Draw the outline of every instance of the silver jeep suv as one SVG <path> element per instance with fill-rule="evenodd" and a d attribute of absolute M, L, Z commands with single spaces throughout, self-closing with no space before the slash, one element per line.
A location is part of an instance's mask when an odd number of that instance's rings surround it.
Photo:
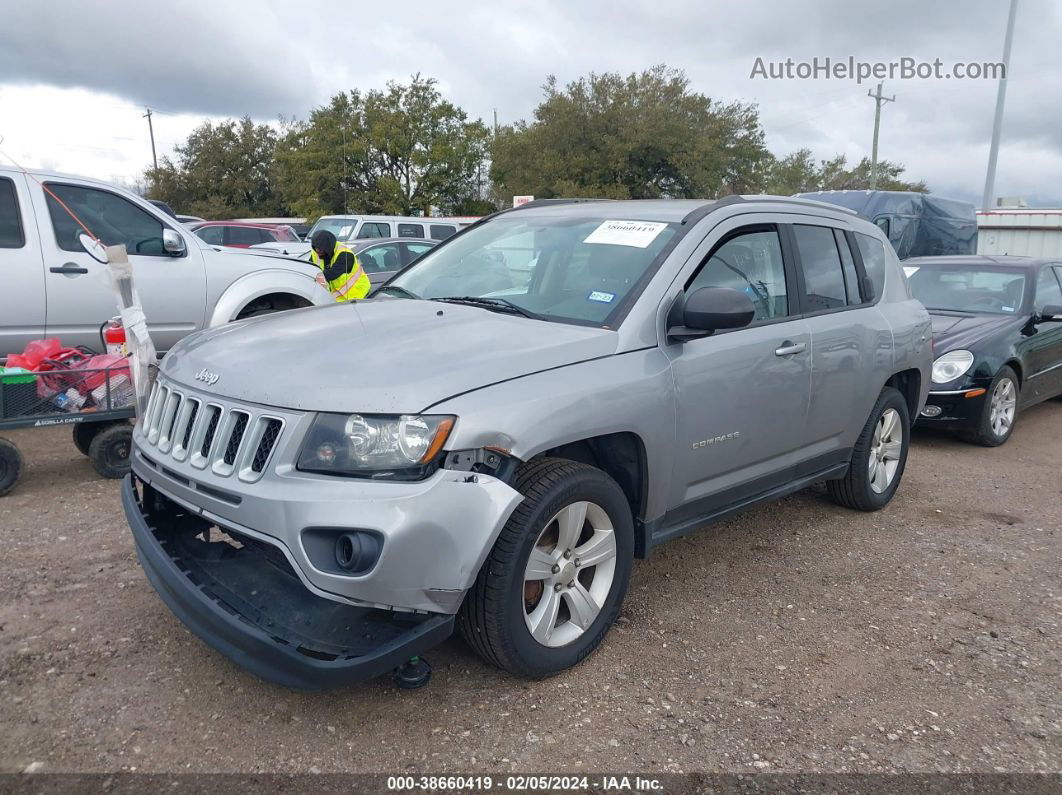
<path fill-rule="evenodd" d="M 595 650 L 618 614 L 635 557 L 646 558 L 655 546 L 757 503 L 824 481 L 831 498 L 848 508 L 876 511 L 892 499 L 905 469 L 911 423 L 926 399 L 931 367 L 930 320 L 910 294 L 898 263 L 881 230 L 841 208 L 806 200 L 757 196 L 713 201 L 545 201 L 498 213 L 457 234 L 399 273 L 371 300 L 252 319 L 188 336 L 165 357 L 146 412 L 135 429 L 132 470 L 122 496 L 144 570 L 164 601 L 199 637 L 260 676 L 295 688 L 315 688 L 358 681 L 386 672 L 446 639 L 456 628 L 483 658 L 517 675 L 541 678 L 573 665 Z"/>

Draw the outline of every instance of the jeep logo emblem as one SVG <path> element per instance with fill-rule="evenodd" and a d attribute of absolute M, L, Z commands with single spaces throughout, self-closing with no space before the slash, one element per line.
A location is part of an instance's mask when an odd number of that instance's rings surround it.
<path fill-rule="evenodd" d="M 220 375 L 209 371 L 204 368 L 194 375 L 195 380 L 201 381 L 209 385 L 215 384 L 220 379 Z"/>

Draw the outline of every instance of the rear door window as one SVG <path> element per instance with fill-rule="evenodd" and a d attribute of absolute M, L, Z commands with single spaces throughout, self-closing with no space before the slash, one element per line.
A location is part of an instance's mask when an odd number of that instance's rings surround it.
<path fill-rule="evenodd" d="M 806 310 L 808 313 L 845 307 L 848 303 L 843 270 L 833 229 L 827 227 L 803 225 L 794 225 L 793 229 L 804 277 Z"/>
<path fill-rule="evenodd" d="M 441 241 L 456 233 L 456 226 L 433 224 L 429 226 L 430 238 Z"/>
<path fill-rule="evenodd" d="M 391 237 L 390 224 L 382 222 L 363 222 L 358 231 L 356 237 L 358 239 L 384 238 Z"/>
<path fill-rule="evenodd" d="M 401 266 L 401 259 L 400 244 L 396 242 L 371 246 L 357 254 L 358 260 L 367 273 L 374 273 L 398 270 Z"/>
<path fill-rule="evenodd" d="M 263 230 L 251 227 L 231 226 L 226 228 L 227 232 L 227 245 L 238 246 L 248 246 L 265 242 L 271 242 L 273 239 L 272 235 Z"/>
<path fill-rule="evenodd" d="M 0 248 L 20 248 L 25 245 L 25 241 L 17 198 L 12 180 L 5 178 L 0 178 Z"/>
<path fill-rule="evenodd" d="M 409 238 L 425 238 L 423 224 L 406 223 L 397 223 L 398 237 Z"/>
<path fill-rule="evenodd" d="M 432 248 L 430 245 L 421 243 L 402 243 L 407 253 L 403 264 L 408 264 Z"/>
<path fill-rule="evenodd" d="M 224 241 L 224 234 L 225 228 L 221 226 L 207 226 L 196 230 L 195 234 L 205 242 L 211 245 L 223 245 Z"/>

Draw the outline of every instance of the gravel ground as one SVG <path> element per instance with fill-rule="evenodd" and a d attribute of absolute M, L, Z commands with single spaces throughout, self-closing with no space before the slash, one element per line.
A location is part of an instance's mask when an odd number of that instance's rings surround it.
<path fill-rule="evenodd" d="M 11 432 L 29 462 L 23 483 L 0 503 L 4 548 L 0 581 L 0 772 L 40 771 L 442 772 L 723 771 L 1062 771 L 1062 577 L 1062 406 L 1055 401 L 1028 411 L 1005 447 L 985 450 L 938 435 L 917 434 L 903 485 L 890 507 L 873 515 L 836 508 L 815 488 L 667 545 L 636 566 L 622 618 L 598 652 L 578 668 L 541 683 L 516 680 L 485 665 L 455 638 L 429 656 L 436 672 L 428 689 L 397 692 L 387 678 L 347 691 L 311 694 L 288 692 L 250 677 L 189 634 L 158 599 L 140 571 L 122 515 L 116 482 L 101 481 L 71 444 L 68 429 Z"/>

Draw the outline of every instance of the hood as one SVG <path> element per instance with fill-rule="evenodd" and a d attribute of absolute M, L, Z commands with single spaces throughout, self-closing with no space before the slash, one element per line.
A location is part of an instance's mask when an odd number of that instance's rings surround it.
<path fill-rule="evenodd" d="M 528 319 L 475 307 L 420 300 L 382 299 L 289 311 L 212 328 L 184 338 L 164 359 L 161 368 L 164 375 L 199 391 L 248 402 L 298 410 L 377 413 L 417 413 L 446 398 L 517 377 L 615 353 L 618 342 L 617 333 L 603 329 Z M 218 377 L 212 385 L 195 380 L 195 374 L 205 369 Z"/>
<path fill-rule="evenodd" d="M 951 350 L 970 348 L 991 334 L 1018 322 L 1019 318 L 1015 316 L 989 315 L 965 315 L 937 312 L 931 312 L 934 352 L 938 356 Z"/>

